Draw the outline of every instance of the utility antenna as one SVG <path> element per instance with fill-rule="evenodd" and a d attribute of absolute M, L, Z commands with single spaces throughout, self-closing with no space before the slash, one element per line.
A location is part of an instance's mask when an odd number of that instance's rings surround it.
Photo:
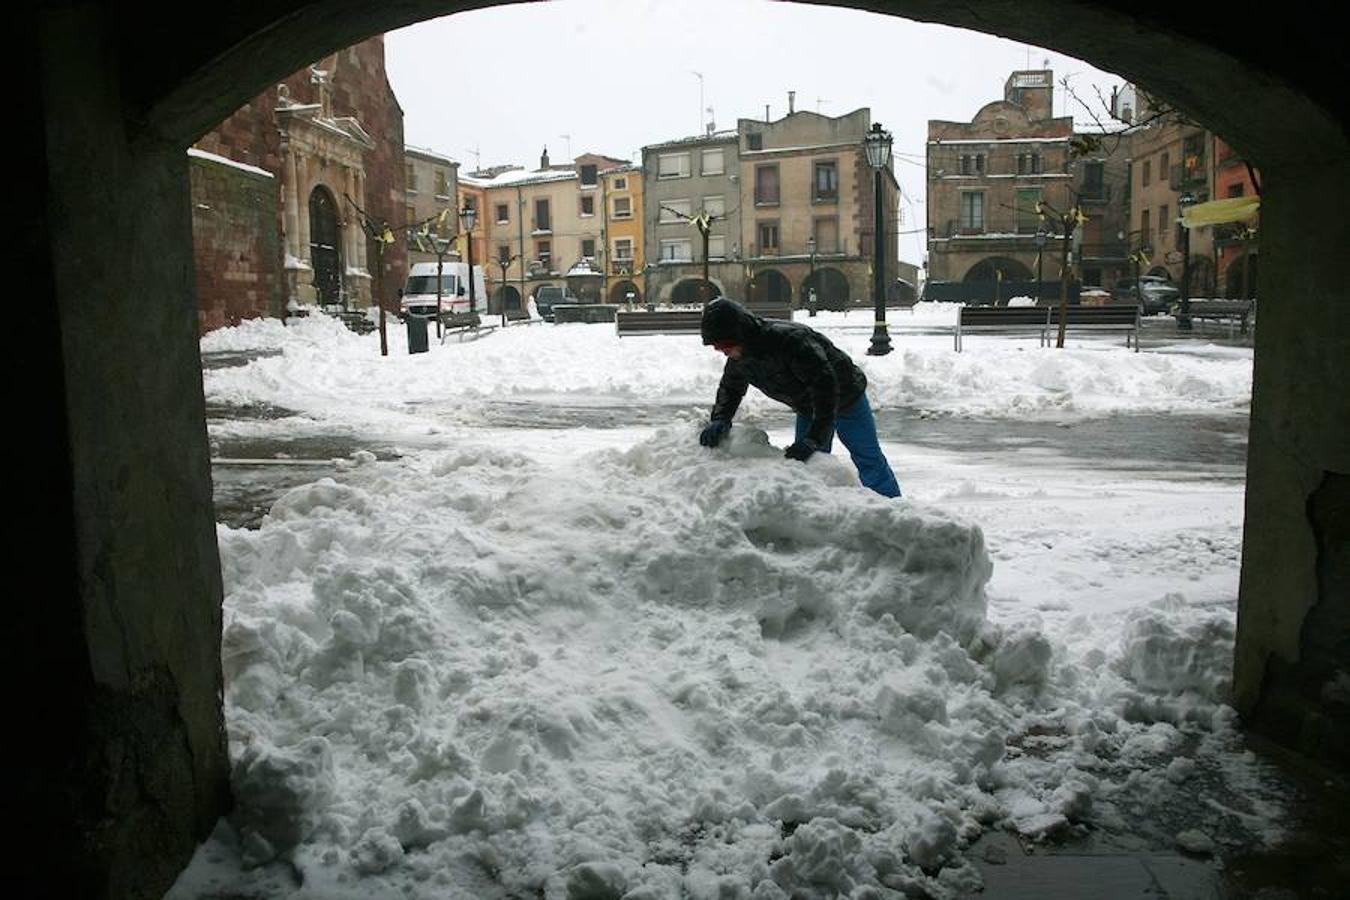
<path fill-rule="evenodd" d="M 481 149 L 480 145 L 476 145 L 475 148 L 467 150 L 467 152 L 475 157 L 475 165 L 474 172 L 481 171 Z"/>
<path fill-rule="evenodd" d="M 704 87 L 704 75 L 700 72 L 690 70 L 699 80 L 699 127 L 695 134 L 703 134 Z"/>
<path fill-rule="evenodd" d="M 822 104 L 831 102 L 828 100 L 817 96 L 816 101 L 816 111 L 819 115 L 820 109 Z"/>

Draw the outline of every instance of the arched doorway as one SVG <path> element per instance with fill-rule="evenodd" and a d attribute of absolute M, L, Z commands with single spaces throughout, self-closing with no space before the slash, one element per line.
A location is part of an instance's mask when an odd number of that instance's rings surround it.
<path fill-rule="evenodd" d="M 765 269 L 756 272 L 747 289 L 747 301 L 749 305 L 778 306 L 788 305 L 791 301 L 792 292 L 790 282 L 782 273 L 774 269 Z"/>
<path fill-rule="evenodd" d="M 1217 297 L 1215 270 L 1213 260 L 1206 256 L 1191 256 L 1189 263 L 1189 292 L 1191 297 L 1198 298 L 1206 298 Z"/>
<path fill-rule="evenodd" d="M 1152 276 L 1160 277 L 1170 281 L 1172 278 L 1171 273 L 1166 267 L 1159 265 L 1155 265 L 1145 274 Z"/>
<path fill-rule="evenodd" d="M 502 285 L 497 288 L 493 299 L 497 309 L 509 311 L 517 311 L 522 308 L 520 292 L 513 286 L 509 285 Z"/>
<path fill-rule="evenodd" d="M 1034 277 L 1029 266 L 1019 261 L 1005 257 L 989 257 L 978 262 L 967 272 L 963 280 L 967 282 L 983 282 L 999 280 L 1000 273 L 1002 281 L 1030 281 Z"/>
<path fill-rule="evenodd" d="M 310 256 L 313 273 L 313 283 L 319 304 L 323 306 L 340 305 L 343 300 L 340 247 L 340 231 L 335 200 L 327 188 L 318 185 L 311 193 L 309 200 L 309 212 Z"/>
<path fill-rule="evenodd" d="M 812 290 L 814 290 L 817 307 L 821 309 L 840 310 L 847 308 L 850 300 L 850 288 L 847 278 L 837 269 L 829 267 L 818 269 L 803 280 L 799 296 L 799 305 L 805 306 L 810 303 Z"/>
<path fill-rule="evenodd" d="M 631 293 L 631 302 L 636 303 L 642 302 L 642 294 L 638 287 L 633 281 L 625 279 L 612 285 L 609 292 L 608 302 L 621 305 L 629 302 Z"/>
<path fill-rule="evenodd" d="M 716 287 L 700 278 L 686 278 L 676 284 L 671 293 L 670 302 L 680 304 L 704 303 L 716 296 L 719 292 Z"/>

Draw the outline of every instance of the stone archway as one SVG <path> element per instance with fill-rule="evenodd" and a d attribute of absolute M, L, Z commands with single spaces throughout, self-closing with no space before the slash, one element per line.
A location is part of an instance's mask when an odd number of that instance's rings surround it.
<path fill-rule="evenodd" d="M 620 305 L 626 304 L 631 300 L 634 304 L 642 302 L 642 292 L 633 281 L 625 279 L 612 285 L 609 292 L 608 302 Z"/>
<path fill-rule="evenodd" d="M 1225 271 L 1224 280 L 1224 297 L 1238 299 L 1250 299 L 1256 296 L 1258 257 L 1255 253 L 1246 252 L 1231 261 Z"/>
<path fill-rule="evenodd" d="M 776 269 L 762 269 L 755 273 L 747 288 L 747 305 L 766 306 L 790 305 L 792 294 L 791 285 L 787 278 Z"/>
<path fill-rule="evenodd" d="M 497 310 L 516 311 L 522 308 L 520 291 L 511 285 L 502 285 L 497 288 L 494 297 L 494 305 Z"/>
<path fill-rule="evenodd" d="M 807 306 L 811 299 L 811 295 L 814 290 L 817 307 L 821 309 L 842 310 L 848 307 L 850 299 L 850 287 L 847 279 L 839 270 L 832 267 L 823 267 L 810 274 L 802 282 L 799 297 L 799 306 Z"/>
<path fill-rule="evenodd" d="M 1022 262 L 1006 257 L 988 257 L 974 264 L 967 272 L 962 281 L 967 282 L 987 282 L 999 280 L 1000 273 L 1003 281 L 1031 281 L 1034 277 L 1030 268 Z"/>
<path fill-rule="evenodd" d="M 669 302 L 677 304 L 685 304 L 704 303 L 712 299 L 720 293 L 716 285 L 705 281 L 701 278 L 685 278 L 673 285 L 669 298 Z"/>
<path fill-rule="evenodd" d="M 27 177 L 14 184 L 16 209 L 79 211 L 79 215 L 37 215 L 11 228 L 25 258 L 20 287 L 43 301 L 17 305 L 14 325 L 34 335 L 9 380 L 36 386 L 17 399 L 15 417 L 29 424 L 23 472 L 9 499 L 31 542 L 66 549 L 68 565 L 29 576 L 43 604 L 16 604 L 10 626 L 24 637 L 7 660 L 13 683 L 42 670 L 50 676 L 11 711 L 19 719 L 56 723 L 22 743 L 16 808 L 34 813 L 25 869 L 41 878 L 59 870 L 72 896 L 158 896 L 228 803 L 228 767 L 220 713 L 220 579 L 193 303 L 186 147 L 227 115 L 296 68 L 367 36 L 466 8 L 448 0 L 375 5 L 355 0 L 275 0 L 242 6 L 206 28 L 144 5 L 21 6 L 14 72 L 41 72 L 43 91 L 19 92 L 14 150 Z M 1316 16 L 1282 14 L 1283 49 L 1273 49 L 1260 29 L 1215 31 L 1209 10 L 1158 3 L 1040 0 L 986 6 L 923 0 L 860 0 L 847 6 L 977 30 L 1070 53 L 1150 88 L 1219 134 L 1261 170 L 1263 183 L 1261 295 L 1248 467 L 1244 539 L 1233 700 L 1242 716 L 1291 742 L 1327 740 L 1346 759 L 1345 722 L 1316 715 L 1323 634 L 1304 635 L 1305 622 L 1338 622 L 1347 570 L 1344 534 L 1317 513 L 1350 503 L 1350 400 L 1340 385 L 1345 347 L 1350 341 L 1350 302 L 1340 263 L 1350 230 L 1338 211 L 1350 197 L 1350 148 L 1337 33 Z M 75 276 L 59 263 L 77 252 L 90 263 Z M 116 814 L 101 804 L 120 789 Z"/>

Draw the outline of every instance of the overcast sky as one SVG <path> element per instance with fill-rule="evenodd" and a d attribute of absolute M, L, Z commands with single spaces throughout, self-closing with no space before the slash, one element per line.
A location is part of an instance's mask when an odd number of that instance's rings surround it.
<path fill-rule="evenodd" d="M 796 108 L 837 116 L 865 106 L 895 136 L 896 170 L 904 194 L 902 230 L 924 228 L 924 154 L 927 119 L 969 120 L 983 104 L 1001 98 L 1003 82 L 1012 70 L 1049 64 L 1056 79 L 1055 113 L 1091 120 L 1058 86 L 1066 75 L 1078 96 L 1089 101 L 1123 80 L 1063 54 L 973 32 L 844 9 L 757 0 L 557 0 L 462 13 L 412 26 L 386 35 L 387 73 L 404 112 L 405 143 L 438 151 L 461 162 L 466 172 L 478 165 L 518 164 L 534 168 L 545 145 L 554 164 L 588 151 L 641 162 L 641 146 L 697 133 L 710 114 L 719 129 L 734 128 L 737 117 L 763 118 L 766 104 L 773 119 L 786 115 L 788 90 L 796 90 Z M 900 235 L 900 257 L 916 264 L 923 260 L 924 236 L 918 232 Z"/>

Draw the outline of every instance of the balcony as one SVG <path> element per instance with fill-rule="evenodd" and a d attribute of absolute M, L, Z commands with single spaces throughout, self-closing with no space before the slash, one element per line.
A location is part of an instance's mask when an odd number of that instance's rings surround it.
<path fill-rule="evenodd" d="M 1191 163 L 1172 166 L 1169 175 L 1169 185 L 1172 190 L 1180 192 L 1207 185 L 1207 175 L 1204 157 L 1197 157 Z"/>
<path fill-rule="evenodd" d="M 1105 242 L 1103 243 L 1085 243 L 1080 246 L 1079 251 L 1080 256 L 1083 261 L 1125 261 L 1130 253 L 1126 242 Z"/>
<path fill-rule="evenodd" d="M 1112 185 L 1103 183 L 1091 185 L 1084 185 L 1079 189 L 1078 199 L 1080 203 L 1091 204 L 1101 204 L 1110 203 L 1112 196 Z"/>
<path fill-rule="evenodd" d="M 610 274 L 616 276 L 631 276 L 635 274 L 636 270 L 636 261 L 632 258 L 619 258 L 610 260 Z"/>

